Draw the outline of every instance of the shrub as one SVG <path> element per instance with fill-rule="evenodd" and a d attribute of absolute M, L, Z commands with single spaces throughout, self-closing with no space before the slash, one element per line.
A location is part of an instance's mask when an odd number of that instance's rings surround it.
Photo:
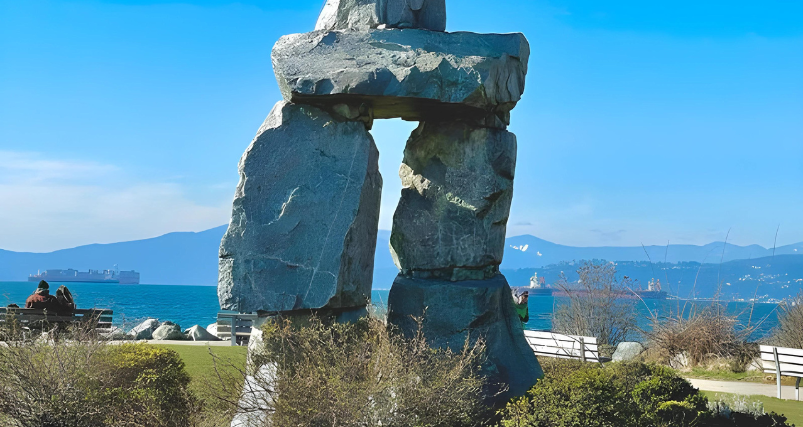
<path fill-rule="evenodd" d="M 563 274 L 556 285 L 568 295 L 568 301 L 559 305 L 556 309 L 553 318 L 553 331 L 566 334 L 597 337 L 603 355 L 610 356 L 617 344 L 627 339 L 637 329 L 636 312 L 632 301 L 621 299 L 622 295 L 629 292 L 630 279 L 617 279 L 615 265 L 611 263 L 600 263 L 584 261 L 577 271 L 580 280 L 571 284 Z"/>
<path fill-rule="evenodd" d="M 779 323 L 774 332 L 771 339 L 774 345 L 791 348 L 803 349 L 803 292 L 802 290 L 794 300 L 785 302 L 779 306 L 779 312 L 778 317 Z"/>
<path fill-rule="evenodd" d="M 188 379 L 174 353 L 149 347 L 143 344 L 117 347 L 109 346 L 97 341 L 58 341 L 41 339 L 10 342 L 0 348 L 0 414 L 4 414 L 3 425 L 22 427 L 68 427 L 143 426 L 166 427 L 190 425 L 193 409 L 191 400 L 186 392 Z"/>
<path fill-rule="evenodd" d="M 765 427 L 786 426 L 786 417 L 772 412 L 766 413 L 762 402 L 749 400 L 746 396 L 734 395 L 716 395 L 714 400 L 709 402 L 709 410 L 716 416 L 730 420 L 732 422 L 731 426 L 742 427 Z"/>
<path fill-rule="evenodd" d="M 239 412 L 252 414 L 252 425 L 289 426 L 480 426 L 489 415 L 482 403 L 485 382 L 480 374 L 484 344 L 465 345 L 461 352 L 431 349 L 421 334 L 410 340 L 389 330 L 381 320 L 366 318 L 350 324 L 330 324 L 315 318 L 302 323 L 285 320 L 267 323 L 263 329 L 264 348 L 252 354 L 250 371 L 255 374 L 249 390 L 261 391 L 230 403 L 238 406 Z M 225 400 L 230 396 L 231 390 L 220 390 L 220 398 Z"/>
<path fill-rule="evenodd" d="M 770 416 L 716 411 L 709 410 L 708 400 L 686 381 L 669 368 L 657 365 L 630 362 L 609 364 L 605 367 L 589 364 L 548 364 L 545 370 L 545 377 L 532 388 L 525 397 L 514 400 L 502 411 L 501 427 L 600 426 L 642 427 L 685 426 L 748 426 L 748 421 L 760 423 L 768 420 L 779 423 L 770 425 L 785 426 L 785 418 L 775 415 Z"/>
<path fill-rule="evenodd" d="M 185 369 L 184 363 L 176 352 L 164 348 L 140 344 L 124 344 L 107 347 L 100 369 L 106 371 L 108 380 L 102 393 L 102 400 L 111 402 L 116 405 L 127 406 L 138 413 L 138 425 L 169 426 L 190 426 L 190 417 L 194 401 L 188 391 L 190 378 Z M 112 424 L 115 424 L 115 416 L 111 414 Z M 145 421 L 144 415 L 150 419 Z"/>
<path fill-rule="evenodd" d="M 752 330 L 739 324 L 735 315 L 728 314 L 722 305 L 716 303 L 699 311 L 693 308 L 685 317 L 682 313 L 664 318 L 652 317 L 651 329 L 647 334 L 653 354 L 663 363 L 673 363 L 681 357 L 686 362 L 677 367 L 692 367 L 701 365 L 715 357 L 730 360 L 730 369 L 735 372 L 744 372 L 747 366 L 758 353 L 757 345 L 746 342 Z"/>

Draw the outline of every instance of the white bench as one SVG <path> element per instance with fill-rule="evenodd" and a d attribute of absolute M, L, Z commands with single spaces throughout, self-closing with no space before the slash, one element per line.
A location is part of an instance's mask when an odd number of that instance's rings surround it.
<path fill-rule="evenodd" d="M 253 323 L 260 317 L 256 314 L 231 313 L 223 312 L 219 312 L 217 318 L 217 337 L 223 340 L 230 340 L 233 347 L 239 345 L 237 343 L 246 345 L 250 339 L 252 332 Z"/>
<path fill-rule="evenodd" d="M 775 373 L 777 378 L 778 398 L 781 399 L 781 375 L 796 377 L 795 392 L 795 399 L 799 401 L 799 389 L 801 378 L 803 375 L 803 350 L 762 345 L 760 348 L 762 364 L 765 373 Z"/>
<path fill-rule="evenodd" d="M 597 338 L 593 337 L 575 336 L 559 334 L 546 331 L 539 331 L 525 330 L 524 335 L 536 356 L 540 356 L 556 358 L 581 360 L 585 362 L 594 362 L 601 363 L 597 342 Z"/>

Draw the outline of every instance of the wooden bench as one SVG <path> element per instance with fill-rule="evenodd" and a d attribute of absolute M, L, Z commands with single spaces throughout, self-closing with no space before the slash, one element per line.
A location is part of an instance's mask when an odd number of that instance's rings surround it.
<path fill-rule="evenodd" d="M 795 392 L 795 399 L 799 401 L 799 389 L 801 378 L 803 375 L 803 350 L 797 349 L 760 345 L 760 351 L 763 368 L 765 373 L 776 373 L 778 392 L 778 398 L 781 399 L 781 378 L 783 375 L 792 377 L 796 377 Z"/>
<path fill-rule="evenodd" d="M 260 317 L 256 314 L 251 314 L 224 312 L 219 312 L 217 319 L 217 337 L 223 340 L 230 340 L 232 346 L 243 345 L 247 345 L 252 333 L 252 329 L 254 322 Z M 234 329 L 234 334 L 231 333 Z"/>
<path fill-rule="evenodd" d="M 596 337 L 575 336 L 559 334 L 547 331 L 541 331 L 525 330 L 524 333 L 526 339 L 536 356 L 580 360 L 584 362 L 591 362 L 602 363 L 604 360 L 600 358 Z"/>
<path fill-rule="evenodd" d="M 38 329 L 45 325 L 56 324 L 87 325 L 99 332 L 109 332 L 112 327 L 112 319 L 113 311 L 106 309 L 76 309 L 68 313 L 51 313 L 44 309 L 0 307 L 0 323 L 5 322 L 8 316 L 13 316 L 20 324 L 23 327 L 31 329 Z"/>

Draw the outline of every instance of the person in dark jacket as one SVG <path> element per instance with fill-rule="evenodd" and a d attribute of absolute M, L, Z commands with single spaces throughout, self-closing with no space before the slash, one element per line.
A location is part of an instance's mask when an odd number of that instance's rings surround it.
<path fill-rule="evenodd" d="M 42 280 L 33 294 L 27 298 L 25 307 L 28 308 L 41 309 L 45 309 L 51 312 L 59 312 L 63 310 L 63 307 L 56 297 L 49 294 L 49 285 L 46 281 Z"/>

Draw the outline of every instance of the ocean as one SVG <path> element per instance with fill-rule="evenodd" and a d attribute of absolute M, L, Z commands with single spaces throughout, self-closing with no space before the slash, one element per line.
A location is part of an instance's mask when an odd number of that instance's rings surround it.
<path fill-rule="evenodd" d="M 114 324 L 124 328 L 130 328 L 149 317 L 176 323 L 185 328 L 195 325 L 206 326 L 215 322 L 219 307 L 215 286 L 130 285 L 87 283 L 67 283 L 68 287 L 72 293 L 79 308 L 97 308 L 112 309 Z M 727 303 L 728 312 L 738 314 L 740 323 L 760 324 L 752 338 L 759 339 L 777 325 L 777 304 L 752 304 L 741 302 Z M 533 296 L 529 299 L 530 321 L 524 326 L 529 329 L 548 330 L 552 327 L 551 318 L 556 304 L 560 304 L 560 297 Z M 634 299 L 638 312 L 639 327 L 648 329 L 650 313 L 657 313 L 660 317 L 676 313 L 684 307 L 685 301 L 669 300 L 647 300 L 643 303 Z M 0 282 L 0 307 L 13 303 L 23 306 L 26 298 L 36 287 L 36 283 L 24 282 Z M 389 290 L 373 290 L 372 297 L 374 304 L 385 306 L 388 298 Z M 711 303 L 696 301 L 698 307 Z M 55 293 L 56 284 L 50 284 Z"/>

